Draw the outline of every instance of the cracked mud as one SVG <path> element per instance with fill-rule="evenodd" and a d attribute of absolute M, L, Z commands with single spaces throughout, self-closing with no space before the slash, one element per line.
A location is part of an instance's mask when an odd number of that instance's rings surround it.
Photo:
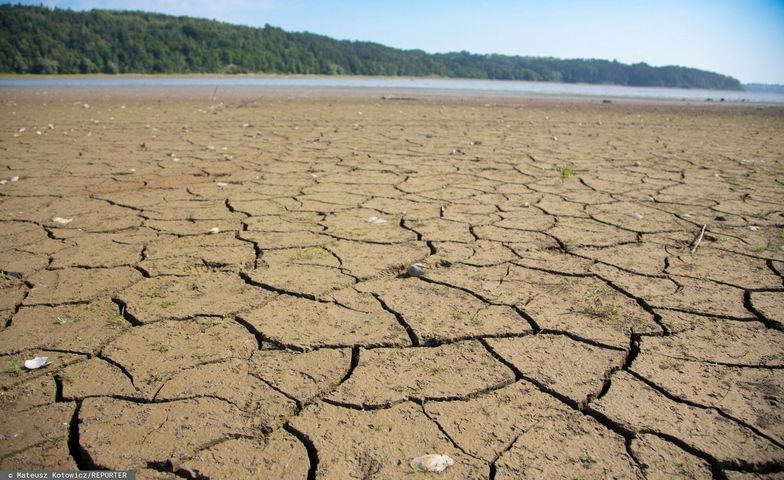
<path fill-rule="evenodd" d="M 456 463 L 437 477 L 461 479 L 582 478 L 782 478 L 784 459 L 784 110 L 770 107 L 520 102 L 439 97 L 393 102 L 367 94 L 293 97 L 240 89 L 211 100 L 209 91 L 0 91 L 2 178 L 20 177 L 0 185 L 0 469 L 136 469 L 140 479 L 206 478 L 357 479 L 408 478 L 412 458 L 429 453 L 448 454 Z M 24 359 L 48 356 L 44 369 L 24 370 Z M 406 267 L 421 262 L 425 276 L 408 277 Z M 707 231 L 693 254 L 692 243 L 704 224 Z"/>

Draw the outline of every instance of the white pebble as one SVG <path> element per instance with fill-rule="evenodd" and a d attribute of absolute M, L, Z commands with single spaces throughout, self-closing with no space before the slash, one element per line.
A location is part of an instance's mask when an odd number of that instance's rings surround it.
<path fill-rule="evenodd" d="M 229 185 L 228 183 L 222 182 L 216 182 L 216 185 L 219 187 L 225 187 Z"/>
<path fill-rule="evenodd" d="M 410 463 L 411 468 L 418 472 L 442 472 L 455 463 L 453 459 L 446 455 L 432 454 L 421 456 L 413 459 Z"/>
<path fill-rule="evenodd" d="M 640 220 L 644 218 L 643 214 L 636 212 L 635 212 L 630 215 L 630 216 L 638 220 Z"/>
<path fill-rule="evenodd" d="M 37 369 L 42 367 L 46 365 L 48 361 L 48 357 L 36 357 L 30 360 L 26 360 L 24 363 L 25 368 L 29 370 Z"/>
<path fill-rule="evenodd" d="M 218 227 L 214 227 L 210 229 L 209 228 L 208 233 L 212 234 L 216 234 L 220 232 L 220 229 Z"/>
<path fill-rule="evenodd" d="M 74 220 L 71 218 L 55 217 L 51 220 L 56 223 L 64 225 L 71 223 Z"/>
<path fill-rule="evenodd" d="M 759 227 L 754 225 L 750 225 L 749 224 L 748 229 L 752 231 L 756 231 L 759 230 Z"/>
<path fill-rule="evenodd" d="M 14 176 L 10 178 L 11 183 L 12 182 L 16 182 L 18 181 L 20 177 L 18 176 Z"/>
<path fill-rule="evenodd" d="M 386 223 L 386 220 L 380 218 L 375 216 L 371 216 L 364 220 L 368 223 L 375 224 L 381 224 Z"/>

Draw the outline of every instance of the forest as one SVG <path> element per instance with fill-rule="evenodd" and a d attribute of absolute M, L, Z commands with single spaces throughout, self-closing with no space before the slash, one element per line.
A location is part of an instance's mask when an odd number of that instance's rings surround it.
<path fill-rule="evenodd" d="M 210 20 L 133 11 L 94 10 L 81 12 L 64 9 L 6 4 L 0 7 L 0 72 L 23 74 L 112 74 L 135 73 L 167 74 L 206 73 L 259 73 L 335 75 L 422 76 L 668 87 L 739 90 L 743 87 L 737 79 L 716 73 L 679 66 L 654 67 L 645 63 L 627 64 L 606 60 L 474 54 L 465 51 L 430 54 L 420 50 L 401 50 L 370 42 L 338 40 L 306 32 L 288 32 L 270 25 L 259 28 L 236 25 Z"/>

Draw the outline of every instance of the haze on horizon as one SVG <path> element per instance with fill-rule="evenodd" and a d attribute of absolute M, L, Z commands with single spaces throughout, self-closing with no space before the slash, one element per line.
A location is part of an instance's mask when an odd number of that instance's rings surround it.
<path fill-rule="evenodd" d="M 259 27 L 269 24 L 291 31 L 307 31 L 340 39 L 371 41 L 401 49 L 420 49 L 430 53 L 467 50 L 473 53 L 497 53 L 510 55 L 613 59 L 626 63 L 644 62 L 655 66 L 678 65 L 703 69 L 733 76 L 743 83 L 784 83 L 784 1 L 780 0 L 581 0 L 524 1 L 504 0 L 401 0 L 394 2 L 375 0 L 176 0 L 28 0 L 18 1 L 0 0 L 0 3 L 20 3 L 78 10 L 101 9 L 138 10 L 206 18 Z"/>

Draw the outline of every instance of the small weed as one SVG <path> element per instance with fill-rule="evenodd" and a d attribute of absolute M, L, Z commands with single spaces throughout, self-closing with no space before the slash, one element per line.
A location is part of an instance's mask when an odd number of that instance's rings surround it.
<path fill-rule="evenodd" d="M 165 353 L 171 350 L 172 346 L 167 344 L 163 344 L 154 349 L 161 353 Z"/>
<path fill-rule="evenodd" d="M 556 168 L 559 173 L 562 180 L 567 180 L 575 176 L 575 172 L 573 166 L 571 165 L 562 165 L 564 166 L 556 167 Z"/>
<path fill-rule="evenodd" d="M 10 371 L 14 373 L 19 372 L 21 369 L 21 365 L 18 360 L 14 359 L 13 358 L 10 362 Z"/>
<path fill-rule="evenodd" d="M 152 289 L 145 291 L 145 295 L 149 298 L 163 297 L 163 294 L 161 291 L 153 289 Z"/>
<path fill-rule="evenodd" d="M 165 309 L 170 307 L 176 305 L 177 302 L 173 301 L 166 301 L 160 303 L 160 307 Z"/>
<path fill-rule="evenodd" d="M 216 318 L 211 321 L 211 326 L 214 326 L 221 325 L 224 323 L 224 319 L 220 318 Z"/>
<path fill-rule="evenodd" d="M 386 428 L 385 424 L 381 423 L 377 424 L 371 424 L 369 427 L 374 430 L 379 431 L 386 430 Z"/>
<path fill-rule="evenodd" d="M 159 372 L 157 372 L 153 374 L 150 374 L 146 381 L 147 384 L 151 384 L 158 383 L 166 379 L 166 375 Z"/>
<path fill-rule="evenodd" d="M 329 255 L 329 252 L 324 248 L 320 246 L 310 246 L 304 248 L 290 257 L 290 261 L 299 261 L 310 260 Z"/>
<path fill-rule="evenodd" d="M 60 316 L 58 316 L 55 321 L 54 323 L 58 325 L 65 325 L 68 321 L 68 319 L 64 317 Z"/>
<path fill-rule="evenodd" d="M 449 316 L 454 320 L 461 320 L 463 317 L 463 313 L 456 309 L 454 309 L 450 312 Z"/>
<path fill-rule="evenodd" d="M 593 316 L 612 319 L 618 314 L 619 308 L 615 302 L 608 301 L 607 297 L 610 292 L 609 288 L 606 286 L 601 286 L 594 289 L 585 295 L 583 303 L 583 311 Z"/>

